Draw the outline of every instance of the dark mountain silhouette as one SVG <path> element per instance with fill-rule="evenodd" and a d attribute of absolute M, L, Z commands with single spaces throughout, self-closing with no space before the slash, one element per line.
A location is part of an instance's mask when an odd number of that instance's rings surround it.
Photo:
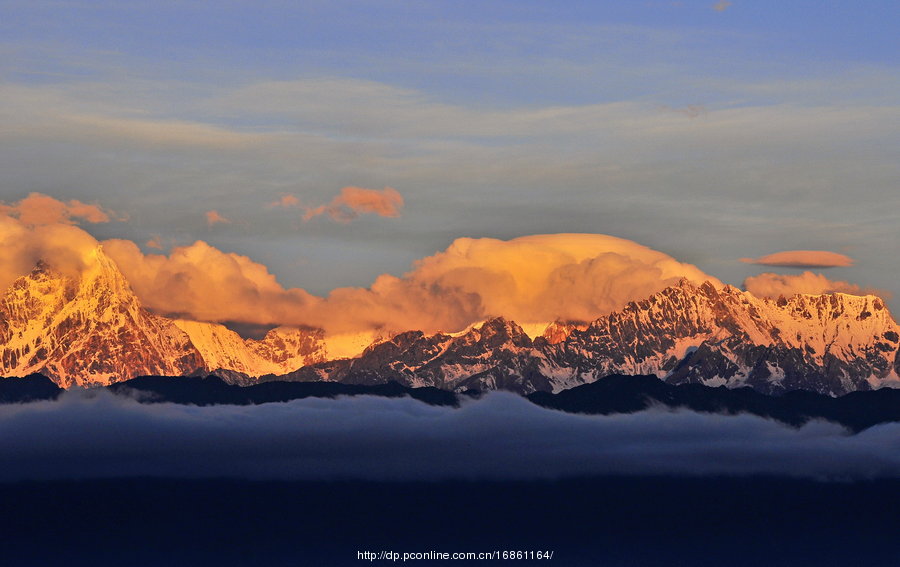
<path fill-rule="evenodd" d="M 527 396 L 530 401 L 543 407 L 574 413 L 599 414 L 632 413 L 654 406 L 681 408 L 708 413 L 731 414 L 746 413 L 774 419 L 795 426 L 801 425 L 812 419 L 822 419 L 839 423 L 857 432 L 880 423 L 900 421 L 900 390 L 886 388 L 874 391 L 854 392 L 837 398 L 801 390 L 792 391 L 780 396 L 765 395 L 748 387 L 731 389 L 722 386 L 713 388 L 697 384 L 670 385 L 652 376 L 635 376 L 613 375 L 594 382 L 557 393 L 535 392 Z"/>
<path fill-rule="evenodd" d="M 713 388 L 697 384 L 671 385 L 651 376 L 612 375 L 591 383 L 557 393 L 535 392 L 526 396 L 531 402 L 543 407 L 573 413 L 598 414 L 634 413 L 652 407 L 679 408 L 700 412 L 726 414 L 746 413 L 774 419 L 797 427 L 813 419 L 823 419 L 841 424 L 856 432 L 881 423 L 900 421 L 900 390 L 886 389 L 851 393 L 837 398 L 800 390 L 777 396 L 765 395 L 748 387 L 731 389 L 722 386 Z M 458 406 L 464 399 L 482 395 L 478 390 L 455 393 L 432 387 L 411 388 L 395 382 L 371 385 L 330 382 L 286 382 L 272 381 L 244 387 L 230 384 L 215 376 L 188 377 L 144 376 L 106 386 L 110 392 L 132 396 L 145 403 L 167 402 L 202 406 L 219 404 L 246 405 L 288 401 L 312 397 L 325 398 L 366 395 L 394 398 L 407 396 L 431 405 Z M 32 375 L 27 377 L 0 379 L 0 403 L 9 403 L 56 399 L 63 391 L 47 377 Z"/>
<path fill-rule="evenodd" d="M 0 379 L 0 403 L 21 403 L 46 400 L 54 400 L 64 391 L 50 379 L 40 374 L 32 374 L 24 377 L 13 377 Z"/>

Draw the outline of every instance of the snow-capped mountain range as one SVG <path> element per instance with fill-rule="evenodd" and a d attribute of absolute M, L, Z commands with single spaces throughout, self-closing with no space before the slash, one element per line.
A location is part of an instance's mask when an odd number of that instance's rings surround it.
<path fill-rule="evenodd" d="M 257 375 L 288 372 L 304 365 L 326 360 L 321 331 L 283 328 L 272 329 L 262 340 L 244 339 L 223 325 L 170 319 L 145 310 L 116 265 L 99 247 L 84 259 L 84 267 L 78 277 L 66 276 L 40 261 L 31 273 L 18 279 L 0 299 L 0 375 L 21 376 L 33 373 L 43 373 L 64 387 L 104 385 L 142 375 L 180 375 L 203 374 L 222 369 L 242 374 Z"/>
<path fill-rule="evenodd" d="M 359 358 L 307 366 L 287 376 L 294 380 L 331 380 L 367 384 L 394 380 L 410 386 L 431 386 L 454 390 L 503 388 L 523 392 L 540 390 L 557 392 L 613 374 L 652 374 L 672 384 L 698 383 L 710 386 L 750 387 L 770 395 L 801 388 L 831 395 L 899 385 L 900 361 L 898 346 L 900 331 L 880 297 L 839 294 L 799 295 L 790 298 L 762 299 L 730 286 L 719 288 L 710 283 L 697 286 L 685 280 L 642 301 L 630 303 L 623 309 L 587 323 L 552 323 L 540 338 L 531 339 L 518 324 L 498 317 L 458 335 L 427 335 L 414 330 L 370 346 Z"/>
<path fill-rule="evenodd" d="M 373 343 L 355 358 L 339 358 L 337 347 L 329 357 L 329 340 L 321 329 L 273 328 L 262 340 L 246 339 L 220 324 L 166 318 L 146 311 L 113 261 L 98 248 L 87 259 L 79 277 L 65 276 L 40 262 L 30 274 L 18 279 L 0 299 L 0 375 L 19 376 L 40 371 L 64 387 L 102 385 L 142 375 L 191 375 L 213 373 L 243 384 L 264 380 L 324 380 L 369 384 L 397 381 L 408 386 L 432 386 L 453 390 L 502 388 L 526 393 L 538 390 L 557 391 L 590 382 L 610 374 L 652 374 L 672 384 L 691 383 L 730 387 L 749 386 L 767 394 L 802 389 L 833 395 L 900 384 L 900 329 L 880 297 L 839 294 L 793 296 L 789 298 L 763 299 L 730 286 L 696 285 L 685 281 L 592 322 L 554 322 L 534 339 L 515 322 L 496 317 L 454 334 L 407 331 Z"/>

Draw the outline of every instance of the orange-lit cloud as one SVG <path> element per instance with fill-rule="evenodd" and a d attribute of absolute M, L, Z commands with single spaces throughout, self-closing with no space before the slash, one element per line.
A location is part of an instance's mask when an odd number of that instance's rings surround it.
<path fill-rule="evenodd" d="M 271 208 L 277 207 L 286 208 L 297 207 L 300 205 L 300 201 L 295 195 L 289 194 L 282 194 L 279 199 L 273 202 L 266 205 Z"/>
<path fill-rule="evenodd" d="M 97 246 L 98 242 L 89 234 L 65 218 L 54 224 L 27 224 L 12 216 L 0 215 L 0 293 L 4 292 L 16 278 L 30 272 L 39 260 L 44 260 L 66 275 L 77 275 L 83 267 L 87 254 Z"/>
<path fill-rule="evenodd" d="M 243 256 L 222 252 L 203 242 L 174 249 L 170 255 L 145 255 L 130 241 L 105 241 L 105 250 L 116 261 L 147 306 L 159 312 L 210 321 L 238 321 L 250 323 L 316 326 L 332 332 L 421 330 L 428 331 L 456 331 L 485 318 L 500 315 L 525 323 L 566 319 L 589 320 L 664 288 L 684 277 L 696 282 L 715 280 L 692 265 L 681 263 L 662 253 L 627 240 L 602 235 L 564 234 L 523 237 L 508 241 L 460 238 L 444 251 L 418 261 L 412 271 L 401 277 L 383 274 L 368 288 L 337 288 L 324 298 L 313 296 L 300 289 L 284 289 L 264 267 Z"/>
<path fill-rule="evenodd" d="M 729 0 L 721 0 L 711 7 L 716 11 L 723 12 L 729 8 L 732 4 Z"/>
<path fill-rule="evenodd" d="M 521 237 L 506 241 L 488 238 L 459 238 L 442 251 L 417 261 L 409 272 L 400 276 L 380 274 L 368 288 L 339 288 L 320 298 L 299 288 L 285 288 L 265 266 L 241 255 L 222 251 L 202 241 L 172 249 L 168 254 L 144 254 L 135 242 L 124 240 L 105 240 L 104 251 L 118 264 L 146 307 L 160 313 L 205 321 L 321 327 L 332 333 L 366 331 L 457 331 L 488 317 L 503 316 L 525 324 L 567 320 L 589 321 L 686 278 L 697 283 L 708 280 L 722 284 L 696 267 L 631 241 L 599 234 L 552 234 Z M 14 278 L 28 273 L 40 258 L 67 274 L 77 274 L 99 242 L 75 222 L 108 222 L 114 215 L 101 207 L 74 200 L 65 202 L 36 193 L 12 204 L 0 203 L 0 291 L 8 289 Z M 796 293 L 885 293 L 808 272 L 798 275 L 763 274 L 746 279 L 743 286 L 755 295 L 774 297 Z M 342 214 L 372 213 L 387 216 L 398 215 L 404 199 L 391 187 L 380 191 L 347 187 L 327 207 L 346 209 Z M 833 266 L 853 264 L 851 258 L 827 251 L 786 251 L 751 261 L 794 266 Z M 216 210 L 206 213 L 210 223 L 227 222 Z M 160 249 L 163 241 L 157 234 L 145 246 Z M 284 206 L 300 207 L 299 199 L 284 197 Z"/>
<path fill-rule="evenodd" d="M 590 320 L 623 306 L 629 301 L 643 298 L 683 278 L 698 282 L 715 279 L 689 264 L 681 263 L 665 254 L 628 240 L 597 234 L 556 234 L 528 236 L 509 240 L 459 238 L 446 250 L 417 262 L 415 269 L 397 282 L 385 280 L 371 292 L 402 294 L 429 291 L 425 301 L 434 301 L 445 295 L 455 297 L 458 303 L 472 302 L 480 318 L 501 315 L 523 323 L 562 320 Z M 427 305 L 417 307 L 428 310 Z"/>
<path fill-rule="evenodd" d="M 86 221 L 90 223 L 102 223 L 109 222 L 113 214 L 97 205 L 84 203 L 75 199 L 64 202 L 44 194 L 38 193 L 31 193 L 25 198 L 17 202 L 10 204 L 0 201 L 0 216 L 6 216 L 15 218 L 25 225 L 34 226 L 58 224 L 74 224 L 80 220 Z"/>
<path fill-rule="evenodd" d="M 266 267 L 238 254 L 223 252 L 202 241 L 186 246 L 174 248 L 169 255 L 144 255 L 134 242 L 115 239 L 103 242 L 104 250 L 118 265 L 144 304 L 156 312 L 207 321 L 234 321 L 264 324 L 302 323 L 307 315 L 308 305 L 317 299 L 301 289 L 284 289 Z"/>
<path fill-rule="evenodd" d="M 172 249 L 169 254 L 144 254 L 133 241 L 109 240 L 103 242 L 105 252 L 117 263 L 145 306 L 158 313 L 204 321 L 321 327 L 330 333 L 363 332 L 388 332 L 415 329 L 453 332 L 491 316 L 504 316 L 524 324 L 566 320 L 592 320 L 686 278 L 697 283 L 708 280 L 722 284 L 694 266 L 628 240 L 598 234 L 558 234 L 521 237 L 511 240 L 459 238 L 443 251 L 417 261 L 411 271 L 400 277 L 383 273 L 367 288 L 339 288 L 320 298 L 301 289 L 284 287 L 266 267 L 245 256 L 222 251 L 202 241 Z M 76 274 L 99 242 L 65 218 L 55 224 L 27 224 L 13 215 L 0 215 L 0 285 L 5 290 L 15 277 L 29 272 L 40 258 L 66 273 Z M 755 295 L 771 297 L 801 293 L 817 294 L 830 292 L 887 294 L 809 272 L 798 275 L 763 274 L 746 279 L 743 286 Z"/>
<path fill-rule="evenodd" d="M 877 295 L 886 299 L 890 296 L 889 292 L 864 287 L 844 281 L 831 280 L 823 275 L 806 271 L 801 274 L 791 275 L 768 273 L 764 273 L 745 279 L 744 284 L 744 289 L 759 297 L 765 297 L 776 298 L 782 295 L 786 297 L 797 294 L 806 294 L 843 293 L 854 295 Z"/>
<path fill-rule="evenodd" d="M 164 249 L 161 239 L 161 235 L 155 235 L 144 244 L 149 248 L 160 250 Z"/>
<path fill-rule="evenodd" d="M 338 196 L 333 199 L 328 204 L 315 207 L 306 208 L 303 218 L 307 220 L 325 214 L 334 220 L 341 222 L 348 222 L 354 220 L 361 214 L 376 214 L 383 217 L 398 217 L 404 205 L 404 199 L 398 191 L 390 187 L 385 187 L 382 191 L 349 186 L 343 188 Z M 289 205 L 299 205 L 299 201 L 295 198 Z"/>
<path fill-rule="evenodd" d="M 221 251 L 202 241 L 172 249 L 169 254 L 144 254 L 133 241 L 112 239 L 103 242 L 105 252 L 116 262 L 146 307 L 159 313 L 206 321 L 224 321 L 321 327 L 330 332 L 397 331 L 410 329 L 456 331 L 491 316 L 504 316 L 526 324 L 560 320 L 589 320 L 650 294 L 685 277 L 696 282 L 715 280 L 690 264 L 681 263 L 665 254 L 624 239 L 594 234 L 559 234 L 522 237 L 511 240 L 459 238 L 445 250 L 416 262 L 411 272 L 399 277 L 383 273 L 367 288 L 339 288 L 320 298 L 298 288 L 284 288 L 265 266 L 241 255 Z M 82 268 L 99 241 L 71 222 L 72 217 L 101 220 L 94 210 L 34 197 L 24 204 L 8 205 L 0 217 L 0 287 L 6 289 L 15 277 L 28 273 L 40 258 L 72 276 Z M 36 203 L 51 203 L 51 213 L 39 217 L 31 207 Z M 379 204 L 351 201 L 366 210 L 378 210 Z M 163 245 L 159 237 L 147 242 L 150 248 Z"/>
<path fill-rule="evenodd" d="M 814 268 L 845 267 L 854 265 L 854 260 L 850 257 L 843 254 L 828 251 L 810 250 L 795 250 L 775 253 L 758 258 L 741 258 L 741 262 L 753 264 L 781 267 Z"/>
<path fill-rule="evenodd" d="M 210 210 L 205 213 L 205 217 L 208 225 L 213 226 L 217 224 L 226 224 L 232 222 L 223 216 L 216 210 Z"/>

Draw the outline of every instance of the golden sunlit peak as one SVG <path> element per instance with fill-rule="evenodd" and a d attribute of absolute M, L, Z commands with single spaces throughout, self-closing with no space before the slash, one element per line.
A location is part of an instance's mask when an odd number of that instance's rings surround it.
<path fill-rule="evenodd" d="M 88 250 L 86 254 L 84 254 L 83 259 L 86 267 L 93 267 L 108 264 L 112 261 L 105 252 L 102 244 L 98 244 Z"/>

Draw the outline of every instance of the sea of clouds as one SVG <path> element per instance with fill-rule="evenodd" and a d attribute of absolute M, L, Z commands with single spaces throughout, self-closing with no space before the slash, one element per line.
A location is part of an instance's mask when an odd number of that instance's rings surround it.
<path fill-rule="evenodd" d="M 519 396 L 498 392 L 464 403 L 458 408 L 430 406 L 409 398 L 393 399 L 365 396 L 330 399 L 307 399 L 253 406 L 193 406 L 165 403 L 149 404 L 105 391 L 71 391 L 54 401 L 0 405 L 0 481 L 131 477 L 284 479 L 291 480 L 438 480 L 461 479 L 524 480 L 609 475 L 770 475 L 840 481 L 900 477 L 900 422 L 876 426 L 855 435 L 833 422 L 813 421 L 799 429 L 751 415 L 727 416 L 656 408 L 628 415 L 594 416 L 569 414 L 537 407 Z"/>

